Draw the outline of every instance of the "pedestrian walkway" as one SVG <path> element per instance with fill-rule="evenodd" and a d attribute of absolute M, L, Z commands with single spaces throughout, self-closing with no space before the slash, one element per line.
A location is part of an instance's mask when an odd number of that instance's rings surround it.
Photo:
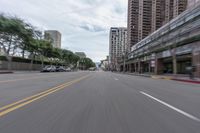
<path fill-rule="evenodd" d="M 15 74 L 19 74 L 28 73 L 39 73 L 41 71 L 35 71 L 37 70 L 33 71 L 14 71 Z"/>
<path fill-rule="evenodd" d="M 200 78 L 196 78 L 192 79 L 187 75 L 155 75 L 153 76 L 152 77 L 152 78 L 156 78 L 163 79 L 172 80 L 185 82 L 194 83 L 200 84 Z"/>
<path fill-rule="evenodd" d="M 14 71 L 4 70 L 0 70 L 0 74 L 10 74 L 15 73 L 16 74 L 29 73 L 39 73 L 41 71 L 20 71 L 12 70 Z"/>
<path fill-rule="evenodd" d="M 144 74 L 135 73 L 125 72 L 127 73 L 123 73 L 125 74 L 137 76 L 141 76 L 148 77 L 155 79 L 159 79 L 172 80 L 184 82 L 193 83 L 200 84 L 200 78 L 189 79 L 191 78 L 187 75 L 179 74 L 175 75 L 171 74 L 159 75 L 155 75 L 151 73 L 142 73 Z"/>

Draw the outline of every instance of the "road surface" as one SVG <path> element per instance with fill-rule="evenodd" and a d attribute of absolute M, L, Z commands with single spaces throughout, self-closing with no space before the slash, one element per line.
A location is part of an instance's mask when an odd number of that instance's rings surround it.
<path fill-rule="evenodd" d="M 0 75 L 0 133 L 200 133 L 200 85 L 173 81 L 132 76 L 107 72 L 70 72 L 68 73 L 32 73 Z"/>

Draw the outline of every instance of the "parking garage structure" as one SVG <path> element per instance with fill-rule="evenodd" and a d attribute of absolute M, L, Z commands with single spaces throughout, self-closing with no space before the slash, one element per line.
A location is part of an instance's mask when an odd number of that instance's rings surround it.
<path fill-rule="evenodd" d="M 194 71 L 196 77 L 200 77 L 200 6 L 196 5 L 195 7 L 187 10 L 177 17 L 156 31 L 151 34 L 147 37 L 136 44 L 132 46 L 131 51 L 128 55 L 128 59 L 127 59 L 125 67 L 122 62 L 121 66 L 121 70 L 124 70 L 128 72 L 141 73 L 147 73 L 162 74 L 166 73 L 173 74 L 188 74 L 188 67 L 195 66 L 195 73 Z"/>

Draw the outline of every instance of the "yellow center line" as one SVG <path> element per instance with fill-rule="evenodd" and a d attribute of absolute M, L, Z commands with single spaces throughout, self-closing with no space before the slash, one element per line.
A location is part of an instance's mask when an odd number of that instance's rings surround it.
<path fill-rule="evenodd" d="M 1 111 L 5 109 L 20 103 L 31 99 L 40 95 L 45 94 L 43 93 L 48 93 L 48 92 L 63 86 L 64 85 L 71 83 L 69 82 L 67 83 L 65 83 L 61 85 L 54 87 L 45 91 L 39 93 L 26 98 L 13 103 L 0 108 L 0 112 Z M 71 80 L 71 82 L 72 82 L 72 81 Z"/>
<path fill-rule="evenodd" d="M 5 115 L 13 111 L 22 107 L 35 101 L 40 99 L 53 93 L 63 89 L 66 87 L 67 87 L 84 79 L 90 76 L 88 75 L 83 77 L 82 77 L 78 79 L 65 83 L 56 87 L 54 87 L 38 94 L 28 97 L 19 101 L 5 106 L 1 108 L 0 107 L 0 111 L 3 111 L 1 112 L 0 113 L 0 117 Z"/>

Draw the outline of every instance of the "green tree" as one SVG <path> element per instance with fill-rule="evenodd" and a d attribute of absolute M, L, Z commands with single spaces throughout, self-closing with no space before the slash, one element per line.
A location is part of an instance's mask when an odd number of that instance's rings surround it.
<path fill-rule="evenodd" d="M 24 21 L 16 17 L 8 17 L 2 14 L 0 16 L 0 46 L 3 50 L 5 54 L 6 58 L 8 61 L 8 68 L 9 70 L 11 69 L 12 57 L 16 54 L 17 50 L 23 45 L 28 43 L 32 37 L 32 31 L 29 25 L 23 22 Z"/>
<path fill-rule="evenodd" d="M 51 42 L 50 42 L 46 40 L 45 40 L 41 39 L 43 40 L 38 40 L 39 47 L 38 50 L 40 58 L 42 65 L 42 69 L 44 66 L 44 58 L 46 57 L 50 57 L 48 56 L 52 53 L 53 49 Z"/>
<path fill-rule="evenodd" d="M 84 70 L 86 70 L 90 68 L 91 67 L 95 67 L 95 63 L 89 58 L 82 58 L 82 60 L 81 58 L 79 62 L 80 66 L 82 66 Z"/>

